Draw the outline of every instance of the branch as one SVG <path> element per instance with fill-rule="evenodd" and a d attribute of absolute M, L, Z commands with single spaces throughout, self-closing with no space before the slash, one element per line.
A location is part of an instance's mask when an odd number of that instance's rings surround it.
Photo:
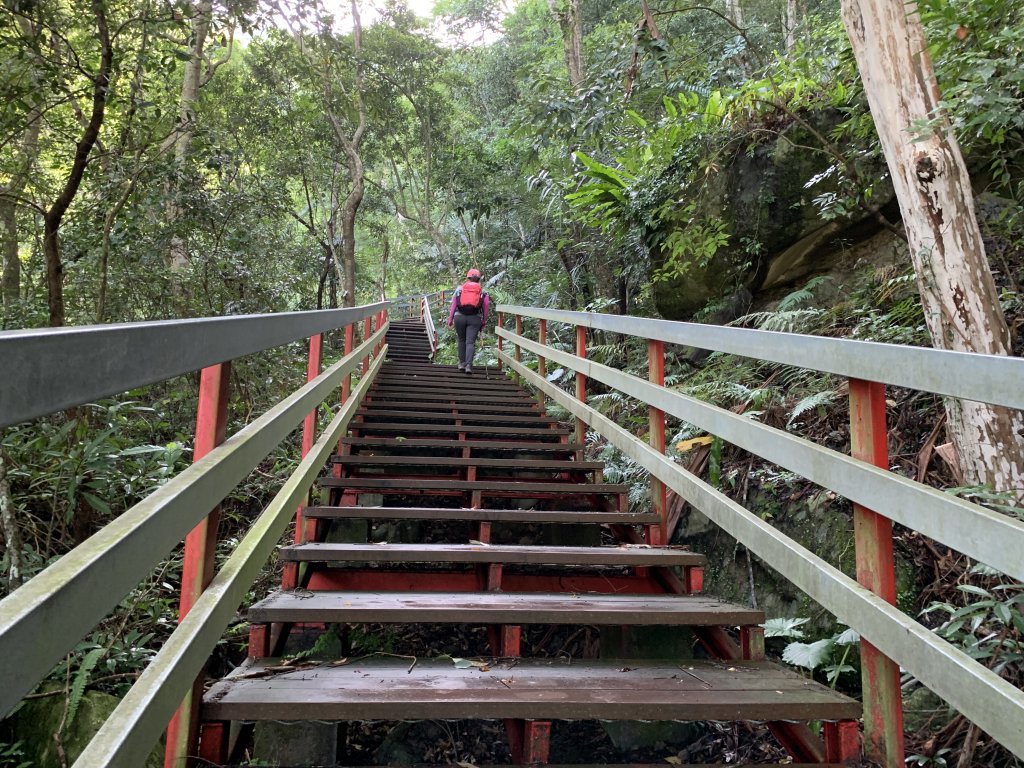
<path fill-rule="evenodd" d="M 229 27 L 227 51 L 225 55 L 216 61 L 212 61 L 207 55 L 203 54 L 203 59 L 207 66 L 206 71 L 199 83 L 199 87 L 201 88 L 208 84 L 212 79 L 217 69 L 230 60 L 233 52 L 234 36 L 234 26 Z"/>

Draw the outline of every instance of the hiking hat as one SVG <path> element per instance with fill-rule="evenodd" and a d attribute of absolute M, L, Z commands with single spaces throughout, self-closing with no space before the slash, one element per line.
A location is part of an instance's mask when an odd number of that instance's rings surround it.
<path fill-rule="evenodd" d="M 467 273 L 467 278 L 475 278 L 473 277 L 480 278 L 481 276 L 481 272 L 475 268 L 470 268 Z"/>

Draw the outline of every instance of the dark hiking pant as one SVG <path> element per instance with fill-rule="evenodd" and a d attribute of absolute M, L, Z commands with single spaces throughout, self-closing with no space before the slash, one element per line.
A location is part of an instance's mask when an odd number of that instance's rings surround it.
<path fill-rule="evenodd" d="M 471 367 L 475 353 L 475 347 L 477 338 L 482 326 L 482 315 L 465 315 L 457 311 L 454 316 L 454 325 L 457 333 L 459 366 Z"/>

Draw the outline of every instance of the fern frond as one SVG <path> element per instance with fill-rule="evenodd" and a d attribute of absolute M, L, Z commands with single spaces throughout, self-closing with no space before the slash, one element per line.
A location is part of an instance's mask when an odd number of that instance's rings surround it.
<path fill-rule="evenodd" d="M 91 678 L 92 671 L 106 653 L 106 648 L 98 647 L 89 651 L 83 659 L 75 676 L 70 689 L 67 716 L 65 723 L 65 730 L 70 727 L 76 715 L 88 684 Z"/>
<path fill-rule="evenodd" d="M 826 405 L 832 402 L 836 399 L 838 393 L 832 390 L 826 390 L 809 395 L 800 400 L 794 408 L 787 423 L 787 428 L 792 427 L 798 418 L 805 413 Z"/>

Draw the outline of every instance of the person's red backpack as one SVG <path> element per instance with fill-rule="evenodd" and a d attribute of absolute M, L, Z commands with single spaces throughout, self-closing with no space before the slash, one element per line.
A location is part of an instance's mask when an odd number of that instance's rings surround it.
<path fill-rule="evenodd" d="M 483 304 L 483 294 L 481 286 L 478 282 L 470 281 L 466 281 L 461 287 L 461 291 L 457 308 L 459 312 L 465 315 L 476 315 L 482 310 Z"/>

